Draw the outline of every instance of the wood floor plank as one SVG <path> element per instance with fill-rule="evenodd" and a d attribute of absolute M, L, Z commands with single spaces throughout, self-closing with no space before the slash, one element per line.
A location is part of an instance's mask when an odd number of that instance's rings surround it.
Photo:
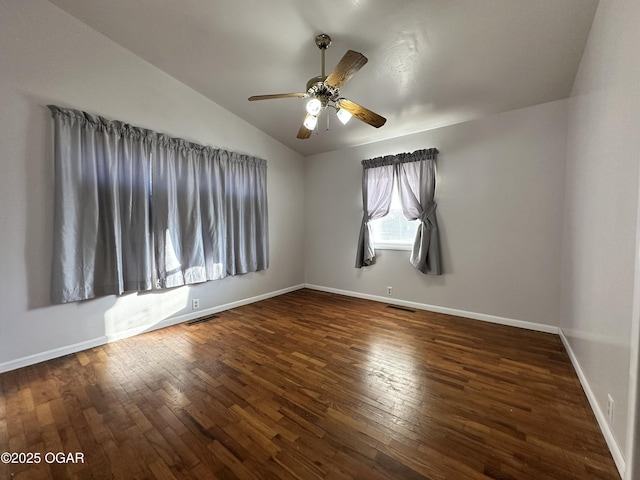
<path fill-rule="evenodd" d="M 0 478 L 157 479 L 298 479 L 561 480 L 620 480 L 616 468 L 563 345 L 557 336 L 424 311 L 410 312 L 388 308 L 385 304 L 305 289 L 223 312 L 207 322 L 166 328 L 0 375 L 0 445 L 14 452 L 80 452 L 85 463 L 0 464 Z"/>

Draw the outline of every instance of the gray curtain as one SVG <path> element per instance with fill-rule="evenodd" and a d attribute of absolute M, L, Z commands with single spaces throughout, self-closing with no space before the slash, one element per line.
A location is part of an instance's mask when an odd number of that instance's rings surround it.
<path fill-rule="evenodd" d="M 266 269 L 268 265 L 268 219 L 265 160 L 196 144 L 140 128 L 73 110 L 49 106 L 54 120 L 55 200 L 54 243 L 51 298 L 53 303 L 64 303 L 106 295 L 152 289 L 154 275 L 157 289 L 201 282 Z"/>
<path fill-rule="evenodd" d="M 372 265 L 375 261 L 375 251 L 370 224 L 371 220 L 383 217 L 388 214 L 391 201 L 394 177 L 394 170 L 393 159 L 389 157 L 381 157 L 374 159 L 362 161 L 363 171 L 362 191 L 364 212 L 359 235 L 356 258 L 356 268 Z"/>
<path fill-rule="evenodd" d="M 51 298 L 53 303 L 64 303 L 133 290 L 149 290 L 152 286 L 152 250 L 150 236 L 148 184 L 150 180 L 149 143 L 148 131 L 118 122 L 110 121 L 81 112 L 49 106 L 54 122 L 54 161 L 55 183 L 54 232 Z"/>
<path fill-rule="evenodd" d="M 388 156 L 362 161 L 363 169 L 363 181 L 362 188 L 364 213 L 357 247 L 356 268 L 372 265 L 375 261 L 375 251 L 369 221 L 387 215 L 391 201 L 393 182 L 397 180 L 404 216 L 409 220 L 420 220 L 409 262 L 424 274 L 441 275 L 441 257 L 436 212 L 437 205 L 434 201 L 436 182 L 435 168 L 438 150 L 432 148 L 414 152 Z"/>
<path fill-rule="evenodd" d="M 269 252 L 268 233 L 267 184 L 267 162 L 263 160 L 217 149 L 212 158 L 213 166 L 224 172 L 224 195 L 223 204 L 225 208 L 225 244 L 226 272 L 229 276 L 267 269 Z"/>
<path fill-rule="evenodd" d="M 436 182 L 436 160 L 438 151 L 434 149 L 416 151 L 410 154 L 398 155 L 396 167 L 399 194 L 401 201 L 404 216 L 409 220 L 420 220 L 411 254 L 410 263 L 424 274 L 441 275 L 441 259 L 436 210 L 437 205 L 434 201 Z"/>
<path fill-rule="evenodd" d="M 153 230 L 155 241 L 157 287 L 163 288 L 214 280 L 230 275 L 243 274 L 268 268 L 268 219 L 266 185 L 266 160 L 192 144 L 162 136 L 155 145 L 153 165 Z"/>
<path fill-rule="evenodd" d="M 205 271 L 204 244 L 201 204 L 199 195 L 200 183 L 203 179 L 200 175 L 202 159 L 198 152 L 191 148 L 188 142 L 173 139 L 162 135 L 154 144 L 153 157 L 152 204 L 154 241 L 155 245 L 156 285 L 159 289 L 207 281 L 207 276 Z"/>

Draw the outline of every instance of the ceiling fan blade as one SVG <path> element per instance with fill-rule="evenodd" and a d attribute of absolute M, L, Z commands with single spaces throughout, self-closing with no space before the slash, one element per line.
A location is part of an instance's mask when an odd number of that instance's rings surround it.
<path fill-rule="evenodd" d="M 278 94 L 260 95 L 252 96 L 248 98 L 249 101 L 264 100 L 268 99 L 289 98 L 301 98 L 307 96 L 307 92 L 303 93 L 292 93 Z"/>
<path fill-rule="evenodd" d="M 339 108 L 344 109 L 363 122 L 375 127 L 378 128 L 385 124 L 386 118 L 383 117 L 372 111 L 365 108 L 358 104 L 347 99 L 339 99 L 337 102 Z"/>
<path fill-rule="evenodd" d="M 304 122 L 310 116 L 307 112 L 305 119 L 298 132 L 297 137 L 299 139 L 309 139 L 312 133 L 312 130 L 307 129 L 305 125 L 304 126 Z"/>
<path fill-rule="evenodd" d="M 356 73 L 368 62 L 367 58 L 362 54 L 352 50 L 348 50 L 334 69 L 325 80 L 325 83 L 335 88 L 339 89 Z"/>

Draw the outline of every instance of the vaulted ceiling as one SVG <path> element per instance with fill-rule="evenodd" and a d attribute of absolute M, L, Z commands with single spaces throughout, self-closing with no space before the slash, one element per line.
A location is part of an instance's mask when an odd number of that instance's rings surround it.
<path fill-rule="evenodd" d="M 299 153 L 307 155 L 373 142 L 567 97 L 570 93 L 599 0 L 164 0 L 49 0 L 65 11 Z M 307 141 L 295 138 L 305 114 L 305 99 L 293 98 L 248 102 L 249 95 L 303 92 L 308 79 L 321 74 L 321 55 L 314 38 L 321 33 L 328 33 L 333 41 L 325 56 L 328 74 L 348 49 L 363 53 L 369 61 L 341 90 L 341 94 L 387 118 L 387 124 L 377 129 L 353 119 L 344 127 L 330 111 L 319 118 L 318 130 Z"/>

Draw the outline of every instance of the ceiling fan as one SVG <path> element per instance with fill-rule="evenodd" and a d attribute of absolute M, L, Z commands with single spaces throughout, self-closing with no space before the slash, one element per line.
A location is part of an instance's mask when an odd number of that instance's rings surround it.
<path fill-rule="evenodd" d="M 306 85 L 306 91 L 301 93 L 289 93 L 252 96 L 247 100 L 251 101 L 282 98 L 310 98 L 306 106 L 307 113 L 302 125 L 298 131 L 297 138 L 302 139 L 308 139 L 316 125 L 319 115 L 328 107 L 335 109 L 339 120 L 345 125 L 352 116 L 362 121 L 377 128 L 385 124 L 386 119 L 372 111 L 358 104 L 340 96 L 340 90 L 345 83 L 367 63 L 367 58 L 359 52 L 348 50 L 331 73 L 326 77 L 325 72 L 325 51 L 331 44 L 331 38 L 325 34 L 319 34 L 315 40 L 316 44 L 321 51 L 322 70 L 321 75 L 311 78 Z"/>

